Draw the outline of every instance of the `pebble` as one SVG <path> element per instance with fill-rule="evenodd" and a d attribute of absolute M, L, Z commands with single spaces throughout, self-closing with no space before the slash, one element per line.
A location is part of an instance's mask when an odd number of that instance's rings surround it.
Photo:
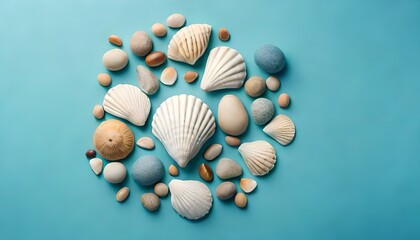
<path fill-rule="evenodd" d="M 178 168 L 174 165 L 173 164 L 169 167 L 168 171 L 171 176 L 178 176 L 179 172 Z"/>
<path fill-rule="evenodd" d="M 85 154 L 85 156 L 89 159 L 95 158 L 96 156 L 96 151 L 92 149 L 88 149 Z"/>
<path fill-rule="evenodd" d="M 184 74 L 184 79 L 187 83 L 191 83 L 195 81 L 197 79 L 198 75 L 198 73 L 193 71 L 189 71 Z"/>
<path fill-rule="evenodd" d="M 221 179 L 228 179 L 240 176 L 241 174 L 242 176 L 242 167 L 237 163 L 233 160 L 229 158 L 223 158 L 218 161 L 216 168 L 216 175 Z"/>
<path fill-rule="evenodd" d="M 98 73 L 97 79 L 100 85 L 101 83 L 101 85 L 106 87 L 109 86 L 111 84 L 112 80 L 110 75 L 106 73 L 100 73 L 99 75 Z"/>
<path fill-rule="evenodd" d="M 169 190 L 167 185 L 163 183 L 157 183 L 154 188 L 154 191 L 156 195 L 160 197 L 164 197 L 168 195 Z"/>
<path fill-rule="evenodd" d="M 148 69 L 142 65 L 138 65 L 137 68 L 137 72 L 138 80 L 140 87 L 142 91 L 149 95 L 154 95 L 152 94 L 156 93 L 159 88 L 159 83 L 156 76 Z"/>
<path fill-rule="evenodd" d="M 159 198 L 156 194 L 152 193 L 144 193 L 143 195 L 142 193 L 140 200 L 144 208 L 151 212 L 155 211 L 159 208 L 160 204 L 160 200 Z"/>
<path fill-rule="evenodd" d="M 245 194 L 241 192 L 240 192 L 236 194 L 234 201 L 236 206 L 240 208 L 245 208 L 247 204 L 247 198 Z"/>
<path fill-rule="evenodd" d="M 120 49 L 114 49 L 107 51 L 103 56 L 103 63 L 106 68 L 111 71 L 117 71 L 122 69 L 127 65 L 128 61 L 128 56 L 125 51 L 124 51 Z"/>
<path fill-rule="evenodd" d="M 209 165 L 203 163 L 199 166 L 198 170 L 200 177 L 204 180 L 208 182 L 212 181 L 213 179 L 213 172 Z"/>
<path fill-rule="evenodd" d="M 173 67 L 166 67 L 162 72 L 160 77 L 160 81 L 165 85 L 172 85 L 176 82 L 177 78 L 177 72 L 175 68 Z"/>
<path fill-rule="evenodd" d="M 219 30 L 219 34 L 218 35 L 220 40 L 223 41 L 228 41 L 230 37 L 230 34 L 226 28 L 222 28 Z"/>
<path fill-rule="evenodd" d="M 248 126 L 248 115 L 246 110 L 240 99 L 233 95 L 225 95 L 220 101 L 218 107 L 218 123 L 223 132 L 230 135 L 236 136 L 240 135 L 245 132 Z"/>
<path fill-rule="evenodd" d="M 94 158 L 90 159 L 89 163 L 93 172 L 97 175 L 99 175 L 102 171 L 103 165 L 103 161 L 99 158 Z"/>
<path fill-rule="evenodd" d="M 263 125 L 267 123 L 267 122 L 271 120 L 274 114 L 274 105 L 271 100 L 270 100 L 266 98 L 259 98 L 255 100 L 254 100 L 252 104 L 251 105 L 251 114 L 254 121 L 257 125 Z"/>
<path fill-rule="evenodd" d="M 146 64 L 150 67 L 156 67 L 161 65 L 166 61 L 166 57 L 165 53 L 164 53 L 160 51 L 154 51 L 156 52 L 152 52 L 146 56 L 145 61 Z"/>
<path fill-rule="evenodd" d="M 136 143 L 139 147 L 150 150 L 153 149 L 154 149 L 155 145 L 153 140 L 149 137 L 140 137 L 142 138 L 138 139 Z"/>
<path fill-rule="evenodd" d="M 258 97 L 262 95 L 266 90 L 266 86 L 264 81 L 261 77 L 255 76 L 253 76 L 246 81 L 244 87 L 247 94 L 252 97 Z"/>
<path fill-rule="evenodd" d="M 134 54 L 141 57 L 145 56 L 152 50 L 153 44 L 152 40 L 149 35 L 145 32 L 141 31 L 139 31 L 132 34 L 130 41 L 130 48 Z"/>
<path fill-rule="evenodd" d="M 240 181 L 240 188 L 246 193 L 250 193 L 255 190 L 256 186 L 257 188 L 257 183 L 254 179 L 248 178 L 242 178 Z"/>
<path fill-rule="evenodd" d="M 133 165 L 131 173 L 133 178 L 137 184 L 144 186 L 150 186 L 156 183 L 162 179 L 164 172 L 164 167 L 161 161 L 157 157 L 149 155 L 140 157 Z"/>
<path fill-rule="evenodd" d="M 254 60 L 255 62 L 260 68 L 269 73 L 277 73 L 281 71 L 284 67 L 286 63 L 286 61 L 284 53 L 277 47 L 273 45 L 267 44 L 266 44 L 257 49 L 255 53 L 254 54 Z"/>
<path fill-rule="evenodd" d="M 96 104 L 98 105 L 95 105 L 92 112 L 95 118 L 100 119 L 102 119 L 104 117 L 105 113 L 102 105 Z"/>
<path fill-rule="evenodd" d="M 182 27 L 185 23 L 186 19 L 185 19 L 184 15 L 178 13 L 174 13 L 167 18 L 166 22 L 169 27 L 174 28 L 178 28 Z"/>
<path fill-rule="evenodd" d="M 216 196 L 221 200 L 227 200 L 232 198 L 236 195 L 237 191 L 235 184 L 229 181 L 224 182 L 220 183 L 216 189 Z"/>
<path fill-rule="evenodd" d="M 125 180 L 126 174 L 126 168 L 122 163 L 118 162 L 111 162 L 106 165 L 104 169 L 104 177 L 108 182 L 113 183 L 115 184 L 120 183 Z"/>
<path fill-rule="evenodd" d="M 269 90 L 274 92 L 278 90 L 280 87 L 280 80 L 277 78 L 273 76 L 269 76 L 266 80 L 265 82 L 267 87 Z"/>
<path fill-rule="evenodd" d="M 152 33 L 156 36 L 158 37 L 162 37 L 166 35 L 167 34 L 167 30 L 165 26 L 166 25 L 164 25 L 160 23 L 154 23 L 151 28 Z"/>
<path fill-rule="evenodd" d="M 287 108 L 289 106 L 290 102 L 290 98 L 288 94 L 284 93 L 280 94 L 280 95 L 278 99 L 278 102 L 279 106 L 283 108 Z"/>
<path fill-rule="evenodd" d="M 230 146 L 234 146 L 232 147 L 239 146 L 241 144 L 241 140 L 239 138 L 231 136 L 226 136 L 225 139 L 226 143 Z"/>
<path fill-rule="evenodd" d="M 119 36 L 115 35 L 111 35 L 108 37 L 108 41 L 113 44 L 117 46 L 122 46 L 123 43 L 121 38 Z"/>
<path fill-rule="evenodd" d="M 128 196 L 130 192 L 129 188 L 128 187 L 124 187 L 122 188 L 118 191 L 116 195 L 116 199 L 118 202 L 122 202 L 125 201 Z"/>
<path fill-rule="evenodd" d="M 203 155 L 204 159 L 209 160 L 207 161 L 211 161 L 213 160 L 219 156 L 223 148 L 224 147 L 220 144 L 211 144 L 206 150 Z"/>

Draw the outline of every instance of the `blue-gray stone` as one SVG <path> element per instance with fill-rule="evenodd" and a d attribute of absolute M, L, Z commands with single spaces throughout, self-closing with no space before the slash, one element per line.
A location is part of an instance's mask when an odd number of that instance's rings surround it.
<path fill-rule="evenodd" d="M 162 163 L 158 158 L 154 156 L 147 155 L 141 157 L 133 164 L 132 169 L 132 176 L 135 181 L 140 185 L 145 186 L 149 186 L 154 184 L 161 180 L 163 176 L 164 172 L 164 167 Z"/>
<path fill-rule="evenodd" d="M 254 60 L 257 65 L 262 69 L 268 73 L 278 73 L 284 68 L 286 61 L 284 53 L 277 47 L 269 44 L 265 45 L 261 46 L 263 47 L 258 48 L 254 54 Z"/>
<path fill-rule="evenodd" d="M 257 98 L 251 105 L 251 114 L 254 121 L 257 125 L 263 125 L 272 119 L 272 118 L 274 114 L 274 104 L 269 99 L 265 98 Z"/>

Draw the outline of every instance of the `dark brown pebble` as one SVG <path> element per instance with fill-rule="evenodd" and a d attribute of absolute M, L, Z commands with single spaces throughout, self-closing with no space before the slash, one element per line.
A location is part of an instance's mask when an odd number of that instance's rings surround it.
<path fill-rule="evenodd" d="M 88 159 L 91 159 L 96 157 L 96 151 L 92 149 L 88 149 L 90 150 L 87 150 L 85 154 Z"/>

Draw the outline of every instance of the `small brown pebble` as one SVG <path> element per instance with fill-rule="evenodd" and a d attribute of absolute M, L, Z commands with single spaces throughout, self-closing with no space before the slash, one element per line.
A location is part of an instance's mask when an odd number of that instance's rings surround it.
<path fill-rule="evenodd" d="M 93 114 L 95 118 L 100 119 L 102 119 L 103 118 L 105 113 L 102 105 L 98 105 L 98 104 L 94 106 L 92 113 Z"/>
<path fill-rule="evenodd" d="M 193 71 L 189 71 L 184 74 L 184 79 L 187 83 L 191 83 L 195 81 L 197 79 L 198 75 L 198 73 Z"/>
<path fill-rule="evenodd" d="M 247 198 L 245 194 L 241 192 L 240 192 L 236 194 L 234 201 L 236 206 L 240 208 L 245 208 L 247 204 Z"/>
<path fill-rule="evenodd" d="M 226 136 L 225 139 L 226 143 L 230 146 L 239 146 L 241 144 L 241 140 L 239 138 L 231 136 Z"/>
<path fill-rule="evenodd" d="M 284 93 L 280 94 L 280 95 L 278 99 L 278 102 L 279 106 L 283 108 L 287 108 L 289 106 L 290 102 L 290 98 L 288 94 Z"/>
<path fill-rule="evenodd" d="M 130 192 L 130 191 L 128 187 L 124 187 L 122 188 L 118 191 L 116 195 L 116 200 L 119 202 L 121 202 L 125 201 L 125 200 L 128 196 Z"/>
<path fill-rule="evenodd" d="M 178 176 L 179 172 L 177 167 L 176 166 L 172 164 L 172 166 L 171 164 L 168 171 L 171 176 Z"/>
<path fill-rule="evenodd" d="M 165 62 L 166 61 L 166 57 L 165 53 L 164 53 L 160 51 L 156 51 L 147 55 L 145 59 L 146 64 L 150 67 L 154 67 L 159 66 Z"/>
<path fill-rule="evenodd" d="M 111 76 L 109 74 L 105 73 L 100 73 L 99 75 L 98 73 L 97 79 L 99 83 L 103 86 L 105 86 L 105 87 L 110 85 L 112 81 Z"/>
<path fill-rule="evenodd" d="M 96 151 L 92 149 L 88 149 L 90 150 L 87 150 L 85 154 L 88 159 L 91 159 L 96 157 Z"/>
<path fill-rule="evenodd" d="M 167 185 L 163 183 L 157 183 L 154 187 L 154 191 L 156 195 L 160 197 L 164 197 L 168 195 L 169 190 Z"/>
<path fill-rule="evenodd" d="M 247 80 L 244 85 L 245 91 L 249 96 L 254 97 L 258 97 L 262 95 L 266 90 L 266 85 L 264 81 L 261 77 L 255 76 L 253 76 Z"/>
<path fill-rule="evenodd" d="M 123 43 L 120 37 L 116 35 L 111 35 L 108 37 L 108 41 L 113 44 L 117 46 L 122 46 L 122 42 Z"/>
<path fill-rule="evenodd" d="M 166 35 L 167 34 L 167 30 L 165 26 L 166 25 L 164 25 L 160 23 L 154 23 L 151 28 L 152 33 L 156 36 L 158 37 L 162 37 Z"/>
<path fill-rule="evenodd" d="M 209 165 L 203 163 L 199 166 L 198 170 L 200 177 L 204 180 L 208 182 L 212 181 L 213 177 L 213 172 Z"/>
<path fill-rule="evenodd" d="M 279 79 L 273 76 L 269 76 L 266 80 L 266 85 L 269 90 L 274 92 L 278 90 L 279 89 L 281 84 Z"/>
<path fill-rule="evenodd" d="M 222 28 L 219 30 L 219 34 L 218 35 L 220 40 L 223 41 L 228 41 L 230 37 L 230 34 L 226 28 Z"/>
<path fill-rule="evenodd" d="M 156 194 L 152 193 L 145 193 L 141 196 L 140 200 L 144 208 L 151 212 L 155 211 L 159 208 L 160 204 L 160 202 L 159 198 Z"/>
<path fill-rule="evenodd" d="M 223 182 L 217 186 L 216 191 L 216 196 L 221 200 L 225 200 L 233 198 L 236 195 L 237 191 L 236 186 L 233 182 L 227 181 L 225 182 Z"/>

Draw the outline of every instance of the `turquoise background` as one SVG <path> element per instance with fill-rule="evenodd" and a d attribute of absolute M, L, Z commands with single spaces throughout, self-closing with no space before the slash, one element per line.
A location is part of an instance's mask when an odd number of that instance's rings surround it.
<path fill-rule="evenodd" d="M 420 97 L 419 90 L 420 44 L 420 0 L 335 0 L 229 1 L 223 0 L 201 1 L 143 1 L 99 1 L 75 0 L 53 1 L 5 0 L 0 3 L 0 178 L 0 239 L 336 239 L 420 239 Z M 153 22 L 165 22 L 167 16 L 175 12 L 185 13 L 188 23 L 207 23 L 213 26 L 210 48 L 221 45 L 231 46 L 242 53 L 247 63 L 248 75 L 269 76 L 254 65 L 252 56 L 256 48 L 266 43 L 276 44 L 285 52 L 288 62 L 287 69 L 280 76 L 283 85 L 278 92 L 267 92 L 264 96 L 275 101 L 281 92 L 287 92 L 292 98 L 291 108 L 284 110 L 276 106 L 276 113 L 285 113 L 293 119 L 297 127 L 297 136 L 290 146 L 282 147 L 264 134 L 253 122 L 241 140 L 246 141 L 266 139 L 278 149 L 278 163 L 271 174 L 257 179 L 259 186 L 249 197 L 249 206 L 242 211 L 231 202 L 224 202 L 214 199 L 214 206 L 207 218 L 195 223 L 182 218 L 171 208 L 170 197 L 162 199 L 160 211 L 153 213 L 145 211 L 139 201 L 139 195 L 152 189 L 137 186 L 129 176 L 123 184 L 114 186 L 92 173 L 84 153 L 92 144 L 92 135 L 99 122 L 91 114 L 92 106 L 101 102 L 107 90 L 96 82 L 96 75 L 105 70 L 101 62 L 102 54 L 113 47 L 106 41 L 109 34 L 121 35 L 130 60 L 126 70 L 112 74 L 114 86 L 120 83 L 137 84 L 135 66 L 144 62 L 129 51 L 129 38 L 135 30 L 149 31 Z M 180 93 L 189 93 L 201 98 L 216 112 L 219 99 L 225 94 L 233 93 L 240 97 L 249 111 L 252 99 L 239 90 L 205 93 L 200 90 L 199 82 L 189 85 L 181 78 L 187 70 L 196 69 L 203 73 L 207 53 L 194 67 L 171 61 L 164 63 L 176 68 L 180 77 L 173 87 L 163 86 L 152 98 L 152 114 L 165 98 Z M 140 155 L 153 154 L 161 158 L 166 168 L 173 162 L 155 137 L 156 150 L 148 151 L 136 147 L 132 155 L 122 162 L 129 168 Z M 188 167 L 182 170 L 179 179 L 198 179 L 197 167 L 203 160 L 200 154 Z M 122 185 L 130 186 L 131 194 L 124 204 L 115 201 L 115 194 Z M 164 39 L 153 38 L 155 50 L 165 50 L 174 30 L 170 30 Z M 132 127 L 136 137 L 151 136 L 151 114 L 146 127 Z M 229 28 L 232 38 L 228 43 L 219 42 L 216 32 L 221 27 Z M 233 158 L 245 166 L 236 149 L 225 146 L 221 156 Z M 215 142 L 223 143 L 224 134 L 218 129 L 215 135 L 205 146 Z M 209 186 L 214 191 L 220 180 L 216 178 Z M 166 173 L 164 180 L 167 184 L 172 178 Z M 245 167 L 243 176 L 252 176 Z M 159 75 L 163 66 L 153 70 Z M 215 168 L 216 161 L 209 164 Z"/>

